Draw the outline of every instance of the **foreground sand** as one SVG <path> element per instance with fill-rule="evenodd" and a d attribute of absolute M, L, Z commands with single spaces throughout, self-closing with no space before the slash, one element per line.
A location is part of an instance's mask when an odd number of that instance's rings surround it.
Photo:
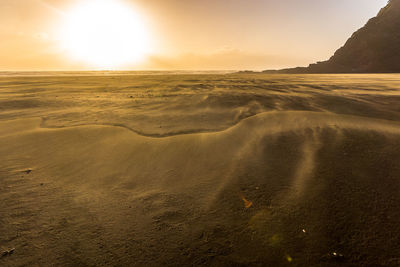
<path fill-rule="evenodd" d="M 134 76 L 0 77 L 0 251 L 16 248 L 14 252 L 1 258 L 0 265 L 9 266 L 56 265 L 60 266 L 195 265 L 235 266 L 239 265 L 304 266 L 380 265 L 400 266 L 400 75 L 291 75 L 132 75 Z"/>

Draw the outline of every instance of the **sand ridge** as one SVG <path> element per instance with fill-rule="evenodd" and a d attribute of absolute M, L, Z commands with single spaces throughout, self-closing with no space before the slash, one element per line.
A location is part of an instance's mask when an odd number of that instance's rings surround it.
<path fill-rule="evenodd" d="M 400 123 L 378 119 L 373 119 L 356 116 L 346 115 L 339 115 L 332 113 L 297 111 L 271 111 L 269 112 L 264 112 L 243 118 L 235 124 L 225 129 L 217 130 L 213 130 L 193 129 L 188 131 L 160 133 L 148 133 L 137 130 L 123 124 L 101 123 L 90 123 L 76 124 L 73 126 L 52 126 L 46 124 L 46 119 L 41 118 L 40 128 L 55 129 L 59 129 L 71 127 L 98 126 L 102 126 L 119 127 L 124 128 L 138 135 L 146 137 L 160 138 L 183 135 L 205 133 L 215 133 L 227 131 L 239 125 L 244 121 L 266 122 L 271 125 L 265 125 L 269 127 L 276 125 L 282 126 L 287 124 L 288 128 L 292 127 L 291 131 L 297 128 L 316 127 L 328 126 L 361 129 L 397 133 Z M 252 125 L 252 122 L 243 122 L 247 125 Z M 26 126 L 21 127 L 25 130 Z M 256 119 L 251 118 L 256 116 Z"/>

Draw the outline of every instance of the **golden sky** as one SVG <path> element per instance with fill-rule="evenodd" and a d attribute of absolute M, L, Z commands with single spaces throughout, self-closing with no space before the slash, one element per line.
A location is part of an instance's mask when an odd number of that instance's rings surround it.
<path fill-rule="evenodd" d="M 0 0 L 0 70 L 71 70 L 100 69 L 105 67 L 72 56 L 66 51 L 64 34 L 66 19 L 73 20 L 77 17 L 71 16 L 71 10 L 76 10 L 86 2 L 107 1 L 121 2 L 124 8 L 133 11 L 139 23 L 143 23 L 147 36 L 147 43 L 141 43 L 144 37 L 128 27 L 121 27 L 120 31 L 129 36 L 132 43 L 132 50 L 139 54 L 143 45 L 147 50 L 145 56 L 139 60 L 132 57 L 131 61 L 112 67 L 117 69 L 178 70 L 230 70 L 251 69 L 255 70 L 308 65 L 310 63 L 327 59 L 339 48 L 354 31 L 362 26 L 386 4 L 388 0 L 225 0 Z M 101 50 L 102 46 L 93 45 L 93 54 Z M 74 36 L 82 43 L 84 38 L 83 34 Z M 79 31 L 81 27 L 75 25 L 72 31 Z M 86 24 L 85 18 L 78 23 Z M 103 42 L 98 37 L 95 42 Z M 114 17 L 107 21 L 114 21 Z"/>

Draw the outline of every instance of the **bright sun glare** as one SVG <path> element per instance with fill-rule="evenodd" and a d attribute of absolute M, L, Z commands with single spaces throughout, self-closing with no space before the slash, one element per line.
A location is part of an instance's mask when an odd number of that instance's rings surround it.
<path fill-rule="evenodd" d="M 144 58 L 149 51 L 149 39 L 148 32 L 144 24 L 144 20 L 131 7 L 119 0 L 87 0 L 80 3 L 66 14 L 61 38 L 63 47 L 67 50 L 74 59 L 83 61 L 99 68 L 115 68 L 130 63 L 136 63 Z"/>

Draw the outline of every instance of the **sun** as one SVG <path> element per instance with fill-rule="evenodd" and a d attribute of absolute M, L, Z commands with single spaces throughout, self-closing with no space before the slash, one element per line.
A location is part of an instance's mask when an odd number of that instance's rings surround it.
<path fill-rule="evenodd" d="M 85 62 L 95 67 L 99 68 L 110 69 L 119 67 L 126 64 L 137 63 L 144 59 L 150 48 L 149 33 L 144 20 L 131 6 L 119 0 L 88 0 L 81 2 L 65 14 L 64 21 L 61 32 L 61 40 L 62 46 L 73 59 Z"/>

